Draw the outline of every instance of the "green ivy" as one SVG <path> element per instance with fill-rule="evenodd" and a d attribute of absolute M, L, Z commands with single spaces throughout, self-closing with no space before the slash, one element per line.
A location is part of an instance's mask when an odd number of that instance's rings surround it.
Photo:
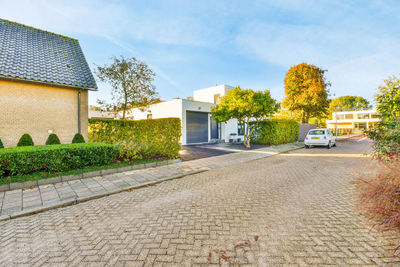
<path fill-rule="evenodd" d="M 30 174 L 36 172 L 59 172 L 93 166 L 98 166 L 110 164 L 117 160 L 119 153 L 119 149 L 114 145 L 98 143 L 86 143 L 84 144 L 65 144 L 46 146 L 48 145 L 38 146 L 33 146 L 6 148 L 0 150 L 0 177 L 9 176 Z"/>
<path fill-rule="evenodd" d="M 275 145 L 288 143 L 298 141 L 299 137 L 299 125 L 296 121 L 292 120 L 284 120 L 274 119 L 272 120 L 265 120 L 260 123 L 252 136 L 252 142 L 255 143 L 269 145 Z"/>
<path fill-rule="evenodd" d="M 128 159 L 155 158 L 162 157 L 175 158 L 179 156 L 181 131 L 181 123 L 179 118 L 165 118 L 163 119 L 153 119 L 133 121 L 117 120 L 89 119 L 89 141 L 94 142 L 100 142 L 113 144 L 117 144 L 121 147 L 122 151 L 121 157 Z"/>

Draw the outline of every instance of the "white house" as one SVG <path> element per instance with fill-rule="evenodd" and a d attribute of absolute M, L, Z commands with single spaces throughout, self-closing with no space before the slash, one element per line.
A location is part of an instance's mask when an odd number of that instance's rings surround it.
<path fill-rule="evenodd" d="M 145 111 L 138 108 L 130 109 L 125 117 L 132 120 L 151 119 L 174 117 L 180 118 L 182 125 L 182 133 L 181 142 L 183 145 L 190 144 L 212 142 L 220 140 L 228 142 L 234 136 L 230 134 L 236 134 L 235 139 L 243 140 L 243 135 L 241 135 L 236 118 L 232 119 L 225 123 L 216 123 L 211 116 L 211 108 L 220 102 L 218 100 L 234 87 L 223 84 L 212 87 L 194 91 L 193 98 L 187 99 L 176 98 L 170 101 L 166 101 L 151 105 Z"/>
<path fill-rule="evenodd" d="M 332 120 L 326 120 L 327 128 L 334 130 L 337 126 L 338 132 L 361 132 L 368 129 L 375 127 L 380 120 L 378 113 L 374 110 L 367 110 L 363 111 L 352 111 L 338 112 L 332 113 Z"/>

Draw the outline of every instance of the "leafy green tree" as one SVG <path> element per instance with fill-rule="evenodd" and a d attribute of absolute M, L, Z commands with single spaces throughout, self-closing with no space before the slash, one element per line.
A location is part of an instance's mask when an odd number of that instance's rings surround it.
<path fill-rule="evenodd" d="M 328 88 L 331 84 L 325 80 L 324 75 L 326 71 L 321 69 L 316 66 L 304 63 L 301 64 L 291 67 L 287 73 L 284 81 L 285 87 L 285 92 L 286 96 L 283 102 L 283 106 L 289 110 L 294 112 L 295 117 L 299 117 L 302 123 L 307 123 L 311 117 L 321 118 L 327 116 L 329 104 L 328 95 Z"/>
<path fill-rule="evenodd" d="M 385 80 L 384 81 L 384 85 L 378 87 L 378 92 L 376 96 L 377 110 L 384 120 L 389 120 L 395 118 L 400 118 L 400 80 L 397 76 L 392 76 Z"/>
<path fill-rule="evenodd" d="M 220 99 L 220 103 L 211 109 L 213 118 L 218 122 L 226 122 L 231 119 L 237 119 L 241 129 L 244 134 L 244 145 L 249 148 L 250 146 L 250 137 L 260 122 L 269 116 L 273 115 L 278 110 L 278 104 L 271 96 L 269 90 L 261 91 L 254 91 L 251 89 L 242 89 L 239 87 L 229 90 L 227 94 Z"/>
<path fill-rule="evenodd" d="M 375 100 L 377 104 L 377 110 L 381 117 L 381 119 L 376 128 L 368 131 L 368 135 L 374 140 L 374 154 L 376 157 L 385 161 L 392 161 L 396 163 L 396 168 L 398 168 L 398 164 L 400 161 L 400 79 L 395 76 L 392 76 L 385 80 L 383 85 L 378 87 L 378 92 L 376 95 Z"/>
<path fill-rule="evenodd" d="M 155 86 L 152 83 L 154 80 L 155 75 L 145 62 L 137 60 L 135 57 L 128 59 L 122 56 L 119 58 L 113 58 L 113 63 L 110 65 L 106 65 L 102 67 L 98 66 L 95 73 L 101 82 L 108 82 L 112 88 L 112 97 L 115 102 L 111 105 L 106 103 L 103 101 L 98 101 L 98 103 L 104 106 L 108 110 L 119 111 L 123 111 L 122 119 L 125 119 L 127 110 L 133 107 L 146 107 L 157 98 L 157 94 L 155 90 Z"/>
<path fill-rule="evenodd" d="M 368 100 L 360 96 L 342 96 L 337 98 L 331 99 L 329 107 L 330 112 L 335 112 L 335 106 L 337 112 L 346 111 L 354 111 L 367 110 L 372 108 L 372 106 Z"/>

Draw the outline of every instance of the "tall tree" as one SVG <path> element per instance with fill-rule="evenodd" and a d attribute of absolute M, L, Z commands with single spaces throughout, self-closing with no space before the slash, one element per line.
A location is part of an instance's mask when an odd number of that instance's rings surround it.
<path fill-rule="evenodd" d="M 244 144 L 246 147 L 250 147 L 250 138 L 255 129 L 262 120 L 274 114 L 278 108 L 278 104 L 271 96 L 269 90 L 261 91 L 254 91 L 250 89 L 241 89 L 239 86 L 228 91 L 226 95 L 220 99 L 220 103 L 211 109 L 213 118 L 218 122 L 225 122 L 231 119 L 237 119 L 242 131 L 244 134 Z"/>
<path fill-rule="evenodd" d="M 119 58 L 113 57 L 113 63 L 109 65 L 98 66 L 95 72 L 100 81 L 109 83 L 112 88 L 112 98 L 115 102 L 111 105 L 105 104 L 104 100 L 97 103 L 107 106 L 107 109 L 122 111 L 123 113 L 122 119 L 125 119 L 127 110 L 133 107 L 142 107 L 144 108 L 154 101 L 159 96 L 155 90 L 155 87 L 152 83 L 154 80 L 155 75 L 145 62 L 137 60 L 135 57 L 127 58 L 120 56 Z"/>
<path fill-rule="evenodd" d="M 326 71 L 321 69 L 316 66 L 304 63 L 291 67 L 287 73 L 284 81 L 285 85 L 285 92 L 286 96 L 283 102 L 283 106 L 289 110 L 294 112 L 296 116 L 300 117 L 303 123 L 307 123 L 311 117 L 315 117 L 320 118 L 326 116 L 329 107 L 328 90 L 330 83 L 326 81 L 324 75 Z"/>
<path fill-rule="evenodd" d="M 329 107 L 330 112 L 350 111 L 354 111 L 367 110 L 372 108 L 372 106 L 367 99 L 364 98 L 360 96 L 342 96 L 337 98 L 331 99 Z"/>
<path fill-rule="evenodd" d="M 395 119 L 400 120 L 400 77 L 392 76 L 385 80 L 384 81 L 384 85 L 378 86 L 378 92 L 375 99 L 377 104 L 377 110 L 384 120 L 389 119 L 387 120 Z"/>

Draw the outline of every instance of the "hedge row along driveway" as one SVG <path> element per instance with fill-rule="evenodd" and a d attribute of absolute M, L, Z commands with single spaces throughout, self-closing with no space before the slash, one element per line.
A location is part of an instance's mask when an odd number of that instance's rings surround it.
<path fill-rule="evenodd" d="M 127 144 L 139 154 L 143 154 L 141 158 L 176 158 L 179 156 L 181 131 L 181 122 L 179 118 L 165 118 L 161 119 L 153 119 L 132 121 L 120 120 L 89 119 L 89 142 L 99 142 L 113 144 L 120 144 L 122 141 L 125 145 Z"/>
<path fill-rule="evenodd" d="M 275 145 L 289 143 L 293 142 L 298 141 L 299 137 L 299 123 L 293 120 L 277 119 L 272 120 L 265 120 L 260 123 L 254 133 L 252 137 L 252 142 L 258 144 L 271 145 Z"/>

